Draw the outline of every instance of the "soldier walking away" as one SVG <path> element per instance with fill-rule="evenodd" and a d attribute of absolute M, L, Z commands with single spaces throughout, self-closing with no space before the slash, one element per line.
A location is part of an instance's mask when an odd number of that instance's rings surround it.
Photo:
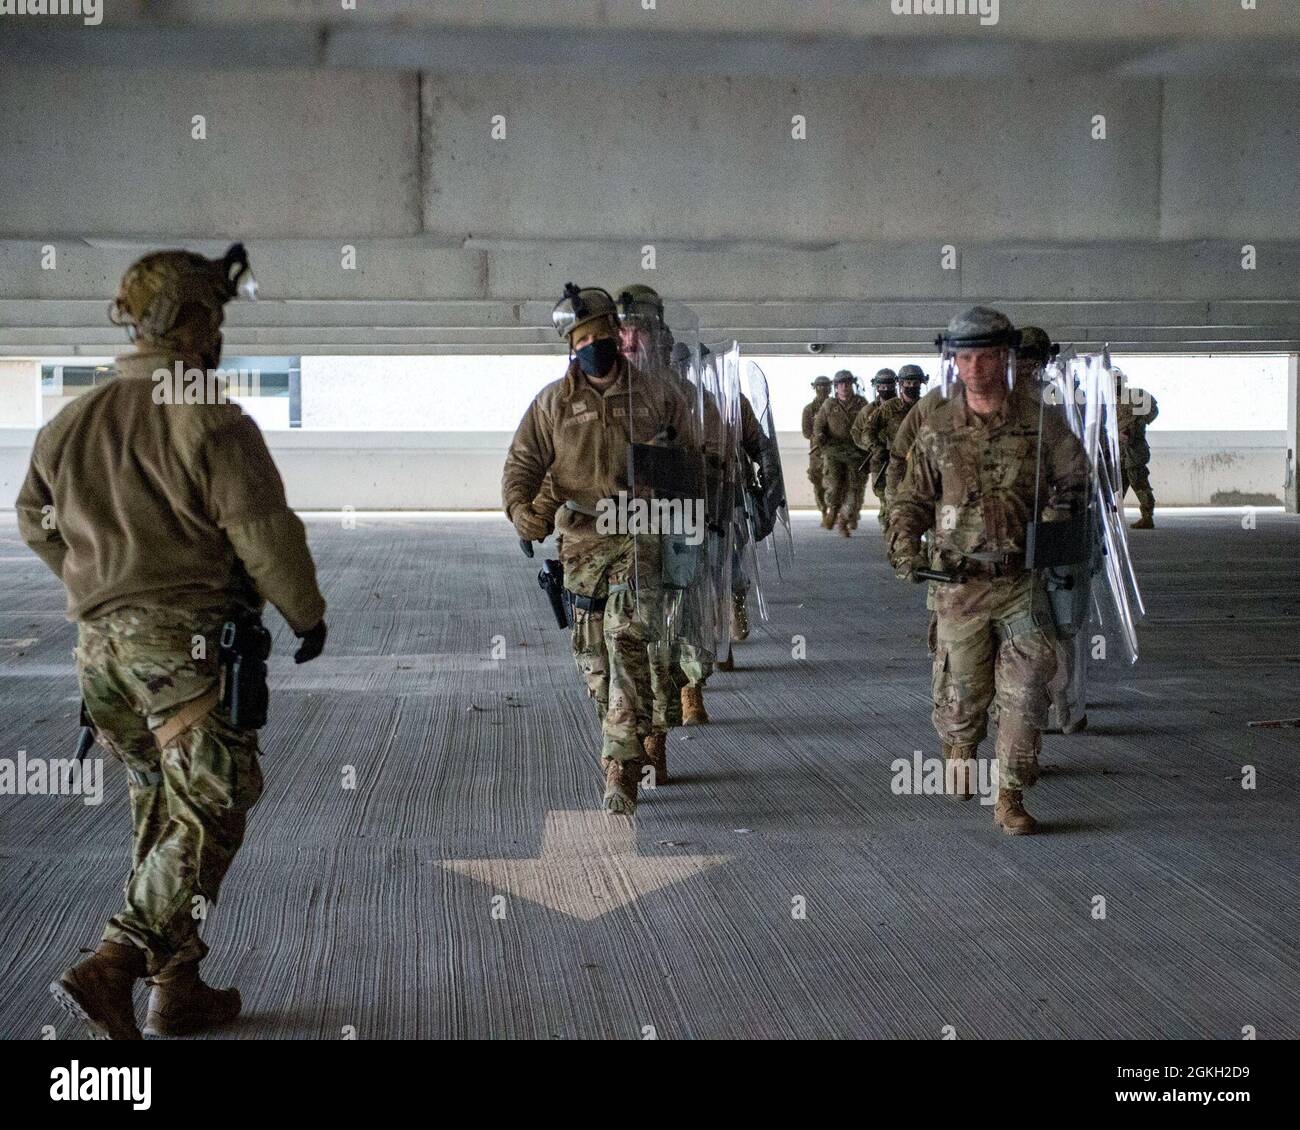
<path fill-rule="evenodd" d="M 852 424 L 868 402 L 854 391 L 855 377 L 847 370 L 839 370 L 833 378 L 834 395 L 827 400 L 818 411 L 814 421 L 814 439 L 822 454 L 826 495 L 826 513 L 823 519 L 823 527 L 838 529 L 843 537 L 851 537 L 852 523 L 856 525 L 856 513 L 853 509 L 860 485 L 858 468 L 863 456 L 851 438 Z"/>
<path fill-rule="evenodd" d="M 1150 450 L 1145 430 L 1158 416 L 1157 400 L 1143 389 L 1127 385 L 1127 379 L 1121 370 L 1115 368 L 1117 410 L 1116 414 L 1119 436 L 1122 490 L 1125 497 L 1131 486 L 1140 505 L 1140 519 L 1130 525 L 1134 529 L 1154 529 L 1154 511 L 1156 503 L 1149 476 Z"/>
<path fill-rule="evenodd" d="M 813 487 L 816 505 L 824 524 L 826 520 L 826 499 L 824 481 L 824 473 L 820 451 L 814 435 L 814 423 L 817 412 L 830 395 L 831 389 L 831 379 L 825 376 L 818 376 L 812 383 L 815 393 L 814 399 L 802 409 L 802 433 L 810 445 L 807 476 Z"/>
<path fill-rule="evenodd" d="M 907 470 L 891 501 L 887 540 L 890 562 L 900 580 L 921 581 L 928 569 L 945 575 L 934 594 L 933 722 L 955 777 L 965 779 L 953 794 L 968 800 L 978 746 L 987 731 L 990 704 L 998 703 L 998 795 L 993 817 L 1006 833 L 1015 835 L 1035 832 L 1037 824 L 1024 808 L 1023 791 L 1037 780 L 1039 751 L 1049 705 L 1048 686 L 1056 667 L 1051 616 L 1041 575 L 1025 567 L 1028 527 L 1037 520 L 1064 520 L 1083 512 L 1087 475 L 1085 453 L 1059 412 L 1041 412 L 1041 401 L 1019 382 L 1010 388 L 1018 335 L 1004 314 L 977 306 L 954 318 L 940 339 L 946 366 L 954 366 L 961 384 L 943 382 L 949 391 L 919 427 L 907 456 Z"/>
<path fill-rule="evenodd" d="M 134 341 L 135 351 L 117 359 L 113 376 L 67 406 L 39 432 L 16 507 L 22 537 L 66 585 L 68 617 L 78 624 L 76 660 L 85 710 L 98 742 L 127 767 L 133 827 L 132 863 L 123 906 L 109 921 L 97 950 L 49 986 L 57 1001 L 99 1038 L 141 1039 L 131 995 L 135 980 L 152 977 L 145 1033 L 176 1036 L 230 1022 L 242 1007 L 238 989 L 211 989 L 198 974 L 207 949 L 198 927 L 244 839 L 247 814 L 263 790 L 256 729 L 265 721 L 265 666 L 271 639 L 259 621 L 264 601 L 273 603 L 302 642 L 294 661 L 302 663 L 319 656 L 326 638 L 325 611 L 303 525 L 287 504 L 283 484 L 256 423 L 222 395 L 218 377 L 224 304 L 254 286 L 242 244 L 215 261 L 182 250 L 149 253 L 127 270 L 110 313 Z M 177 367 L 203 373 L 202 403 L 163 395 Z M 240 651 L 239 678 L 222 659 Z"/>
<path fill-rule="evenodd" d="M 573 656 L 601 718 L 605 809 L 621 816 L 634 814 L 645 741 L 653 732 L 653 694 L 648 649 L 663 630 L 660 544 L 658 536 L 599 531 L 597 504 L 632 488 L 627 471 L 630 443 L 670 445 L 691 433 L 687 405 L 675 388 L 655 373 L 635 369 L 621 353 L 615 300 L 601 288 L 579 288 L 570 282 L 552 314 L 555 331 L 568 342 L 571 354 L 566 374 L 539 391 L 518 425 L 504 466 L 502 488 L 504 510 L 523 540 L 544 539 L 551 523 L 532 506 L 549 474 L 548 497 L 565 500 L 554 516 L 567 599 L 571 611 Z"/>

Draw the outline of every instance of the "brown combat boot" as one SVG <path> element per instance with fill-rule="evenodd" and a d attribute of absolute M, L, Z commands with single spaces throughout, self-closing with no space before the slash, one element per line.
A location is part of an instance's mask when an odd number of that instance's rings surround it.
<path fill-rule="evenodd" d="M 837 524 L 837 528 L 841 536 L 845 538 L 848 538 L 852 536 L 851 530 L 847 521 L 848 520 L 841 519 Z"/>
<path fill-rule="evenodd" d="M 133 945 L 102 941 L 90 957 L 65 972 L 48 987 L 57 1004 L 67 1013 L 84 1023 L 90 1038 L 101 1040 L 143 1040 L 135 1018 L 133 995 L 134 982 L 146 973 L 146 952 Z"/>
<path fill-rule="evenodd" d="M 1138 492 L 1138 499 L 1140 507 L 1140 517 L 1138 521 L 1130 525 L 1132 529 L 1154 529 L 1154 517 L 1155 499 L 1152 491 Z"/>
<path fill-rule="evenodd" d="M 666 755 L 666 745 L 667 733 L 662 731 L 654 731 L 643 739 L 643 747 L 645 751 L 646 761 L 653 770 L 653 782 L 656 787 L 667 783 L 669 779 Z"/>
<path fill-rule="evenodd" d="M 603 801 L 606 810 L 612 814 L 632 816 L 636 807 L 640 765 L 640 760 L 620 761 L 610 758 L 602 758 L 605 778 L 605 790 Z"/>
<path fill-rule="evenodd" d="M 746 595 L 742 593 L 733 593 L 732 601 L 733 607 L 732 640 L 736 642 L 744 641 L 748 637 L 750 629 L 747 614 Z"/>
<path fill-rule="evenodd" d="M 177 965 L 170 965 L 149 981 L 152 986 L 144 1034 L 148 1036 L 181 1036 L 228 1024 L 238 1016 L 242 1006 L 241 995 L 236 988 L 214 989 L 201 981 L 197 960 Z"/>
<path fill-rule="evenodd" d="M 703 691 L 702 687 L 687 686 L 682 688 L 680 693 L 684 726 L 709 724 L 709 717 L 704 706 Z"/>
<path fill-rule="evenodd" d="M 957 800 L 971 800 L 974 795 L 974 785 L 977 767 L 977 746 L 942 743 L 945 760 L 945 795 Z"/>
<path fill-rule="evenodd" d="M 822 527 L 828 530 L 833 529 L 835 522 L 835 517 L 832 511 L 825 509 L 822 514 Z"/>
<path fill-rule="evenodd" d="M 999 789 L 998 795 L 994 811 L 995 822 L 1009 835 L 1033 834 L 1037 829 L 1037 823 L 1024 808 L 1022 791 L 1018 790 Z"/>

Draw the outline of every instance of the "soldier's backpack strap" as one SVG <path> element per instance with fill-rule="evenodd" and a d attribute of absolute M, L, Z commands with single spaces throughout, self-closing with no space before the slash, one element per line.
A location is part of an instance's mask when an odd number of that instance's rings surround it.
<path fill-rule="evenodd" d="M 186 731 L 207 716 L 217 705 L 220 698 L 219 690 L 215 685 L 210 691 L 184 704 L 160 726 L 151 732 L 162 752 Z"/>

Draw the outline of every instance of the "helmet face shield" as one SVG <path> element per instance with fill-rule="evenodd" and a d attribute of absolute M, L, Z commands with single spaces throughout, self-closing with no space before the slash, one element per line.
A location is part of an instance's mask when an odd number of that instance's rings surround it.
<path fill-rule="evenodd" d="M 601 288 L 580 288 L 572 283 L 567 283 L 564 296 L 554 307 L 552 313 L 552 323 L 558 335 L 572 343 L 574 332 L 593 321 L 604 319 L 616 328 L 617 324 L 616 306 L 611 296 Z"/>
<path fill-rule="evenodd" d="M 1007 389 L 1014 388 L 1016 352 L 1020 344 L 1020 334 L 1003 314 L 988 307 L 976 306 L 955 316 L 944 331 L 935 340 L 941 356 L 940 387 L 943 397 L 951 397 L 958 385 L 969 385 L 977 395 L 986 395 L 996 381 L 1004 382 Z"/>
<path fill-rule="evenodd" d="M 980 346 L 953 350 L 942 355 L 940 370 L 940 390 L 945 398 L 951 397 L 960 388 L 970 388 L 979 395 L 989 395 L 995 384 L 1002 383 L 1008 391 L 1015 387 L 1016 367 L 1016 350 L 1005 346 Z"/>

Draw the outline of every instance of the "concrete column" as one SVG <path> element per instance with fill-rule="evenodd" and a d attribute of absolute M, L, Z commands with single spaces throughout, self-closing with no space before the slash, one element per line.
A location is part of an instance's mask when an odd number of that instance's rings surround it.
<path fill-rule="evenodd" d="M 36 361 L 25 359 L 0 359 L 0 427 L 35 427 L 41 424 L 40 364 Z"/>
<path fill-rule="evenodd" d="M 1285 435 L 1286 461 L 1284 496 L 1285 511 L 1289 513 L 1298 513 L 1297 456 L 1300 451 L 1300 355 L 1290 354 L 1288 361 L 1287 409 L 1287 429 Z"/>

